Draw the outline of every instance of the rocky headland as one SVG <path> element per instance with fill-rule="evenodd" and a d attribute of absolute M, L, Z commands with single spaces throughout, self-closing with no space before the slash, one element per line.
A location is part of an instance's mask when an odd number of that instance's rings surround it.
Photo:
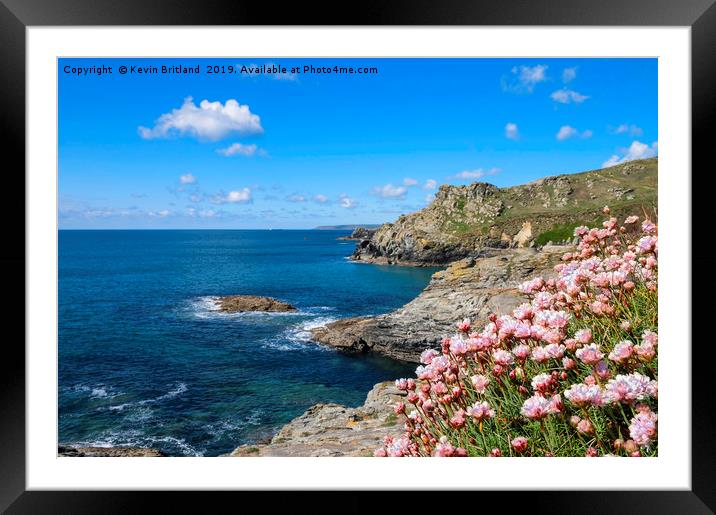
<path fill-rule="evenodd" d="M 519 283 L 539 275 L 547 277 L 553 274 L 553 268 L 570 247 L 549 245 L 540 249 L 528 248 L 486 249 L 475 256 L 456 261 L 444 270 L 435 273 L 426 289 L 415 299 L 398 310 L 384 315 L 343 319 L 312 330 L 313 337 L 317 342 L 351 352 L 376 352 L 402 361 L 418 362 L 420 353 L 427 348 L 437 348 L 442 337 L 454 334 L 457 322 L 465 318 L 480 322 L 485 321 L 489 313 L 507 313 L 526 300 L 517 289 Z"/>
<path fill-rule="evenodd" d="M 262 311 L 260 312 L 292 312 L 297 310 L 293 305 L 268 297 L 263 297 L 248 295 L 235 295 L 231 296 L 219 297 L 217 301 L 218 305 L 220 311 L 229 313 Z"/>
<path fill-rule="evenodd" d="M 417 212 L 401 216 L 393 223 L 384 224 L 369 238 L 360 241 L 351 259 L 358 261 L 381 264 L 428 265 L 444 265 L 472 255 L 486 247 L 499 248 L 541 246 L 549 242 L 558 243 L 570 240 L 575 226 L 592 224 L 601 219 L 601 208 L 607 203 L 615 215 L 620 217 L 652 211 L 657 199 L 657 158 L 629 162 L 601 170 L 548 177 L 523 185 L 506 188 L 499 188 L 489 183 L 479 182 L 464 186 L 441 185 L 432 204 Z"/>

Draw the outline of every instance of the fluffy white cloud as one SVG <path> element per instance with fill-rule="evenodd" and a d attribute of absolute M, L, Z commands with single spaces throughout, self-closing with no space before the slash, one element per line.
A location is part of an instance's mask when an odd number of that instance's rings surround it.
<path fill-rule="evenodd" d="M 248 144 L 234 143 L 229 146 L 225 148 L 219 149 L 216 152 L 221 155 L 227 157 L 238 155 L 247 156 L 254 156 L 257 152 L 261 153 L 256 144 Z"/>
<path fill-rule="evenodd" d="M 563 141 L 575 137 L 579 137 L 585 139 L 591 137 L 594 133 L 590 130 L 585 130 L 581 132 L 575 128 L 568 125 L 563 125 L 559 130 L 556 135 L 556 139 L 559 141 Z"/>
<path fill-rule="evenodd" d="M 478 179 L 489 175 L 493 175 L 499 172 L 501 169 L 493 167 L 494 168 L 486 169 L 480 168 L 472 170 L 466 170 L 459 173 L 454 176 L 455 179 L 468 180 Z"/>
<path fill-rule="evenodd" d="M 428 194 L 424 197 L 424 201 L 427 203 L 428 203 L 432 202 L 435 198 L 435 195 L 433 194 Z"/>
<path fill-rule="evenodd" d="M 502 84 L 503 90 L 518 93 L 531 93 L 534 89 L 535 85 L 539 83 L 547 80 L 546 71 L 549 66 L 543 65 L 537 65 L 533 66 L 516 66 L 511 69 L 511 75 L 502 78 Z"/>
<path fill-rule="evenodd" d="M 179 179 L 180 184 L 185 185 L 194 184 L 196 183 L 196 179 L 191 173 L 187 173 L 180 176 Z"/>
<path fill-rule="evenodd" d="M 386 184 L 386 185 L 373 188 L 373 193 L 378 196 L 384 198 L 404 198 L 407 190 L 407 188 L 403 186 L 395 186 L 391 184 Z"/>
<path fill-rule="evenodd" d="M 624 149 L 624 155 L 620 156 L 615 154 L 611 156 L 608 160 L 603 163 L 602 167 L 608 167 L 617 165 L 629 161 L 650 158 L 656 156 L 658 152 L 658 142 L 654 142 L 650 145 L 634 140 L 628 149 Z"/>
<path fill-rule="evenodd" d="M 577 70 L 575 66 L 571 68 L 566 68 L 563 70 L 562 77 L 563 82 L 566 83 L 570 82 L 575 79 L 577 74 Z"/>
<path fill-rule="evenodd" d="M 220 101 L 211 102 L 203 99 L 198 106 L 194 103 L 192 97 L 187 97 L 181 107 L 161 115 L 156 121 L 154 127 L 150 128 L 141 126 L 137 129 L 141 137 L 145 139 L 166 138 L 177 136 L 181 137 L 185 136 L 214 141 L 221 139 L 232 133 L 245 134 L 254 134 L 263 132 L 259 116 L 251 112 L 248 105 L 241 105 L 234 99 L 229 99 L 223 105 Z"/>
<path fill-rule="evenodd" d="M 519 132 L 517 124 L 511 122 L 506 124 L 505 129 L 505 134 L 506 138 L 514 140 L 518 140 L 519 138 Z"/>
<path fill-rule="evenodd" d="M 251 191 L 249 188 L 243 188 L 239 190 L 233 190 L 226 193 L 220 192 L 213 196 L 211 201 L 216 204 L 233 203 L 246 203 L 251 202 L 252 198 Z"/>
<path fill-rule="evenodd" d="M 437 186 L 437 181 L 433 179 L 427 179 L 423 187 L 424 189 L 429 190 L 435 189 Z"/>
<path fill-rule="evenodd" d="M 339 204 L 341 208 L 352 209 L 358 206 L 358 201 L 350 197 L 347 194 L 343 193 L 340 196 Z"/>
<path fill-rule="evenodd" d="M 297 194 L 291 194 L 293 195 L 289 195 L 285 198 L 289 201 L 294 202 L 304 202 L 308 199 L 303 195 Z"/>
<path fill-rule="evenodd" d="M 643 129 L 633 124 L 622 124 L 610 131 L 614 134 L 628 134 L 632 136 L 641 136 L 643 133 Z"/>
<path fill-rule="evenodd" d="M 315 202 L 322 203 L 324 203 L 328 201 L 328 197 L 325 195 L 321 194 L 317 194 L 312 197 L 312 198 Z"/>
<path fill-rule="evenodd" d="M 566 104 L 573 103 L 581 103 L 590 97 L 581 94 L 575 91 L 567 89 L 561 89 L 553 92 L 550 96 L 555 102 Z"/>
<path fill-rule="evenodd" d="M 152 211 L 148 211 L 148 215 L 152 217 L 158 217 L 163 218 L 168 216 L 172 214 L 169 210 L 163 209 L 165 210 Z"/>
<path fill-rule="evenodd" d="M 404 178 L 403 182 L 404 186 L 410 187 L 418 184 L 418 182 L 416 179 L 410 178 Z"/>

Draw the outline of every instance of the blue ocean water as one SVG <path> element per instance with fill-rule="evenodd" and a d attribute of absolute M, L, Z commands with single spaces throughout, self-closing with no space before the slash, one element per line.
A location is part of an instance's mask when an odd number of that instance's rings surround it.
<path fill-rule="evenodd" d="M 270 437 L 278 428 L 317 402 L 334 402 L 357 407 L 374 383 L 410 374 L 416 367 L 380 357 L 347 355 L 310 342 L 308 329 L 342 317 L 384 313 L 415 299 L 436 269 L 364 265 L 347 261 L 355 243 L 336 240 L 347 231 L 226 231 L 214 230 L 158 231 L 64 231 L 59 233 L 59 441 L 63 443 L 106 446 L 150 446 L 174 456 L 217 456 L 242 444 L 262 441 Z M 213 300 L 217 295 L 248 294 L 271 296 L 296 305 L 298 313 L 223 314 L 217 311 Z"/>

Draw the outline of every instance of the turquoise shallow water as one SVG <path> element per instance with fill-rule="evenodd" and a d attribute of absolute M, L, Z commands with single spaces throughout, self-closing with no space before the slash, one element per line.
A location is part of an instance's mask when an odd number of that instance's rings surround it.
<path fill-rule="evenodd" d="M 63 443 L 109 446 L 134 445 L 155 447 L 170 455 L 220 455 L 244 443 L 259 442 L 317 402 L 335 402 L 357 407 L 375 382 L 410 374 L 416 367 L 379 357 L 346 355 L 310 342 L 307 329 L 342 317 L 383 313 L 399 307 L 418 295 L 436 269 L 364 265 L 347 261 L 355 243 L 335 240 L 346 231 L 59 231 L 59 441 Z M 230 294 L 270 295 L 295 305 L 299 313 L 224 314 L 217 312 L 211 297 Z"/>

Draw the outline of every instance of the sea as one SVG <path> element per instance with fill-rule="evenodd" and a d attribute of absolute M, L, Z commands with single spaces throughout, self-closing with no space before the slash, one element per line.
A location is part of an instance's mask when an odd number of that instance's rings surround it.
<path fill-rule="evenodd" d="M 311 342 L 309 329 L 346 317 L 386 313 L 416 298 L 437 269 L 361 264 L 349 261 L 356 242 L 337 240 L 350 231 L 316 230 L 60 230 L 58 248 L 58 442 L 78 446 L 138 446 L 155 448 L 170 456 L 219 456 L 243 444 L 266 442 L 279 428 L 314 404 L 331 402 L 358 407 L 376 382 L 412 375 L 416 366 L 373 355 L 351 355 Z M 236 294 L 270 296 L 293 304 L 297 312 L 228 314 L 217 311 L 216 298 Z"/>

